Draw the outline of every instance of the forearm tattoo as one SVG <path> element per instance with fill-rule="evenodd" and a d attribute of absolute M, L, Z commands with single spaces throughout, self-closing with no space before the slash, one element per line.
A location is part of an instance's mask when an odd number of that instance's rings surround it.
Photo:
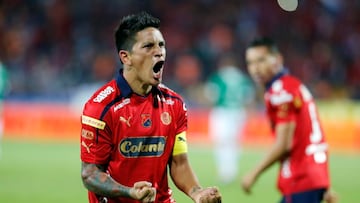
<path fill-rule="evenodd" d="M 190 196 L 194 193 L 202 189 L 200 186 L 195 186 L 191 188 L 189 193 L 190 195 Z"/>
<path fill-rule="evenodd" d="M 123 186 L 118 183 L 111 177 L 106 173 L 104 171 L 104 167 L 98 166 L 94 164 L 92 164 L 82 163 L 82 177 L 84 186 L 90 191 L 91 191 L 98 195 L 109 197 L 116 197 L 121 196 L 130 197 L 130 188 L 125 186 Z"/>

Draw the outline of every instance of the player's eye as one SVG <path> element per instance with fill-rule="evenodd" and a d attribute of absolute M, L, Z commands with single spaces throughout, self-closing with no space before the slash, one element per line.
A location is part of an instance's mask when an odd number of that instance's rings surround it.
<path fill-rule="evenodd" d="M 263 63 L 267 60 L 266 59 L 265 57 L 261 57 L 256 61 L 259 63 Z"/>
<path fill-rule="evenodd" d="M 150 48 L 154 46 L 154 44 L 153 43 L 150 43 L 146 44 L 142 47 L 145 48 Z"/>

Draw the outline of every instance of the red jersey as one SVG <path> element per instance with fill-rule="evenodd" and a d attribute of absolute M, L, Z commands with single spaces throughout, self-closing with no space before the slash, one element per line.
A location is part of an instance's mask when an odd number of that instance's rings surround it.
<path fill-rule="evenodd" d="M 278 187 L 283 195 L 315 189 L 328 188 L 329 184 L 328 163 L 328 148 L 320 122 L 315 103 L 311 94 L 307 88 L 297 79 L 284 73 L 279 73 L 267 87 L 265 94 L 265 101 L 268 116 L 270 119 L 274 135 L 275 126 L 280 123 L 293 121 L 296 125 L 290 153 L 288 157 L 281 161 L 281 167 L 278 176 Z"/>
<path fill-rule="evenodd" d="M 101 87 L 88 101 L 84 107 L 82 118 L 81 155 L 81 161 L 89 163 L 107 165 L 107 173 L 115 180 L 121 184 L 131 188 L 136 181 L 150 181 L 157 191 L 156 202 L 161 203 L 168 203 L 175 202 L 171 196 L 171 191 L 168 186 L 167 171 L 167 165 L 170 161 L 172 154 L 176 135 L 187 130 L 187 111 L 182 99 L 179 95 L 162 85 L 156 87 L 146 96 L 137 95 L 132 90 L 121 74 L 116 80 L 113 80 Z M 107 198 L 109 203 L 121 202 L 134 203 L 141 202 L 123 197 L 121 198 Z M 89 202 L 93 203 L 98 202 L 98 197 L 93 193 L 89 191 Z"/>

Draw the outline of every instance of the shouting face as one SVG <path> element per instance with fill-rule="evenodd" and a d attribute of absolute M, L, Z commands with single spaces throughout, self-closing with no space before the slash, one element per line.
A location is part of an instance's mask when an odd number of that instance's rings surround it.
<path fill-rule="evenodd" d="M 147 93 L 151 88 L 151 86 L 155 86 L 161 83 L 163 70 L 166 54 L 165 41 L 161 33 L 158 29 L 152 27 L 148 27 L 138 32 L 135 37 L 135 42 L 133 46 L 131 51 L 120 51 L 119 54 L 124 64 L 124 75 L 129 84 L 133 89 L 136 93 L 142 94 Z"/>

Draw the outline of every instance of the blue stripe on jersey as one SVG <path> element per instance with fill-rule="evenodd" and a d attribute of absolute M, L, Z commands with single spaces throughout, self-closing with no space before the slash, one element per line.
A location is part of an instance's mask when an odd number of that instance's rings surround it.
<path fill-rule="evenodd" d="M 122 74 L 123 73 L 123 69 L 120 69 L 120 70 L 117 76 L 116 80 L 118 88 L 120 91 L 120 96 L 116 98 L 106 105 L 102 112 L 100 116 L 100 120 L 102 120 L 111 107 L 112 106 L 116 103 L 120 101 L 124 98 L 128 97 L 131 95 L 132 91 L 130 87 L 124 78 Z M 99 129 L 97 129 L 96 132 L 96 142 L 98 142 L 98 137 Z"/>
<path fill-rule="evenodd" d="M 182 102 L 184 101 L 179 97 L 169 94 L 166 93 L 161 91 L 162 90 L 159 90 L 164 97 L 167 98 L 168 97 L 169 98 L 173 98 L 181 101 Z"/>
<path fill-rule="evenodd" d="M 111 106 L 120 101 L 122 101 L 120 100 L 124 97 L 121 96 L 119 97 L 118 97 L 113 100 L 108 104 L 105 107 L 101 114 L 100 119 L 101 121 L 105 115 L 111 107 Z M 96 144 L 98 141 L 98 133 L 99 129 L 97 129 L 96 132 Z M 107 127 L 106 125 L 105 128 Z"/>

